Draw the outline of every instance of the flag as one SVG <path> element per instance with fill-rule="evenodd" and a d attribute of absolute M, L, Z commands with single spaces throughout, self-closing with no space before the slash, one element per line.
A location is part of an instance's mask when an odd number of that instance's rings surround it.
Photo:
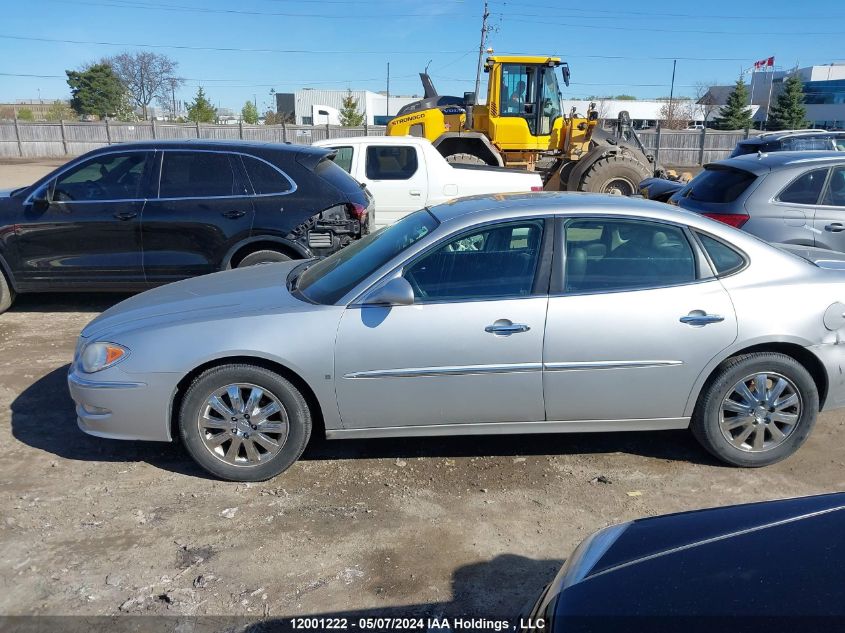
<path fill-rule="evenodd" d="M 770 56 L 766 61 L 766 66 L 770 68 L 773 68 L 774 64 L 774 56 Z"/>

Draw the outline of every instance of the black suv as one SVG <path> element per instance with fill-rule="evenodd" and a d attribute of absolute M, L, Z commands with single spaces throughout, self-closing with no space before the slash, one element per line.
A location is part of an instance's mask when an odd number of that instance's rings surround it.
<path fill-rule="evenodd" d="M 362 186 L 332 161 L 332 150 L 294 145 L 206 141 L 155 141 L 116 145 L 94 151 L 72 161 L 28 187 L 0 193 L 0 313 L 10 305 L 14 292 L 91 290 L 136 291 L 184 278 L 245 265 L 331 254 L 368 232 L 373 199 Z"/>
<path fill-rule="evenodd" d="M 820 150 L 845 151 L 845 132 L 833 132 L 817 129 L 803 130 L 785 130 L 765 133 L 740 141 L 731 154 L 731 158 L 742 155 L 761 152 L 765 153 L 783 151 L 816 151 Z"/>

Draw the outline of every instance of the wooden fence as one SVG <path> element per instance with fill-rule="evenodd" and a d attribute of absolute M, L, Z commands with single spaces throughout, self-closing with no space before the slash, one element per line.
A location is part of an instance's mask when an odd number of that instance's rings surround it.
<path fill-rule="evenodd" d="M 121 142 L 161 139 L 188 139 L 193 138 L 231 140 L 251 140 L 271 142 L 307 144 L 320 140 L 350 136 L 384 135 L 385 126 L 365 126 L 359 127 L 275 125 L 271 126 L 234 124 L 228 125 L 189 124 L 153 122 L 125 123 L 105 122 L 74 122 L 38 123 L 14 121 L 0 123 L 0 157 L 15 157 L 34 158 L 76 156 L 97 148 Z"/>
<path fill-rule="evenodd" d="M 225 125 L 165 123 L 155 121 L 134 123 L 96 122 L 80 122 L 36 123 L 16 121 L 0 122 L 0 157 L 15 157 L 34 158 L 75 156 L 103 146 L 121 142 L 160 139 L 237 139 L 306 144 L 319 140 L 349 136 L 384 135 L 384 126 L 365 126 L 353 128 L 326 125 L 312 126 L 282 125 Z M 674 167 L 690 167 L 726 158 L 739 140 L 748 137 L 748 131 L 678 130 L 659 130 L 639 132 L 639 136 L 645 147 L 655 154 L 658 163 Z"/>

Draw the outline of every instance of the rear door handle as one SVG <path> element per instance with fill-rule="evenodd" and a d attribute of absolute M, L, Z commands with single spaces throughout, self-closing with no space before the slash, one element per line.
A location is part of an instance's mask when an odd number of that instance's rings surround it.
<path fill-rule="evenodd" d="M 530 330 L 529 325 L 514 323 L 507 319 L 499 319 L 492 324 L 485 327 L 485 332 L 501 336 L 509 336 L 512 334 L 526 332 Z"/>
<path fill-rule="evenodd" d="M 825 230 L 835 233 L 845 231 L 845 224 L 839 222 L 835 222 L 825 226 Z"/>
<path fill-rule="evenodd" d="M 125 221 L 135 218 L 139 214 L 136 212 L 117 212 L 112 215 L 118 220 Z"/>
<path fill-rule="evenodd" d="M 681 323 L 696 326 L 703 326 L 709 324 L 716 323 L 724 321 L 724 317 L 720 315 L 710 314 L 698 310 L 690 312 L 688 315 L 683 316 L 679 319 Z"/>

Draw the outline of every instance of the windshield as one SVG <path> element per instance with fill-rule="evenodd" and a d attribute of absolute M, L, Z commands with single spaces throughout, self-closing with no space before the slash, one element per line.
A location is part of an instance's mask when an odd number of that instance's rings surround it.
<path fill-rule="evenodd" d="M 430 233 L 439 223 L 426 208 L 413 213 L 393 224 L 367 236 L 327 258 L 316 263 L 303 272 L 298 280 L 297 288 L 300 293 L 313 302 L 323 304 L 334 304 L 359 283 L 404 250 Z"/>

